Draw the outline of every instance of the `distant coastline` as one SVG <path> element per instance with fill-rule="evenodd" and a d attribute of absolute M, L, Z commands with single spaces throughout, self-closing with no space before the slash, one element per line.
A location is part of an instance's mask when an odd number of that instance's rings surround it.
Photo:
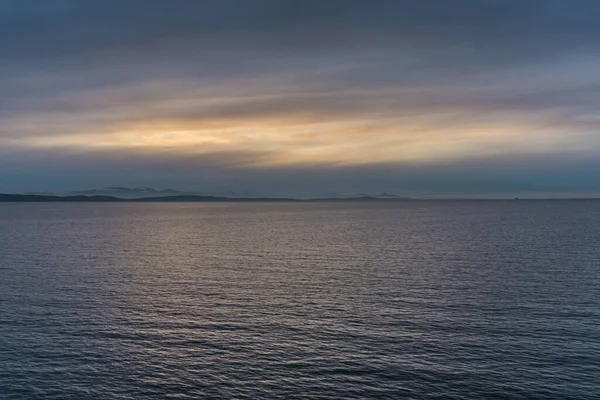
<path fill-rule="evenodd" d="M 371 196 L 347 197 L 303 198 L 281 197 L 232 197 L 197 195 L 180 195 L 133 198 L 122 198 L 113 196 L 97 195 L 69 195 L 65 196 L 29 194 L 6 194 L 0 193 L 0 203 L 17 202 L 37 203 L 41 202 L 68 203 L 125 203 L 192 202 L 275 202 L 282 203 L 331 202 L 374 202 L 381 203 L 413 201 L 514 201 L 518 198 L 418 198 L 402 197 L 384 198 Z M 562 200 L 600 200 L 600 198 L 535 198 L 517 199 L 522 201 L 541 200 L 555 201 Z"/>
<path fill-rule="evenodd" d="M 0 194 L 0 202 L 93 202 L 97 203 L 102 202 L 204 202 L 339 202 L 357 201 L 366 202 L 381 202 L 415 200 L 408 198 L 380 198 L 368 196 L 347 198 L 319 198 L 307 199 L 287 198 L 265 197 L 229 197 L 194 195 L 183 195 L 152 197 L 132 198 L 122 198 L 111 196 L 95 195 L 91 196 L 81 195 L 62 196 L 48 195 L 16 194 Z"/>

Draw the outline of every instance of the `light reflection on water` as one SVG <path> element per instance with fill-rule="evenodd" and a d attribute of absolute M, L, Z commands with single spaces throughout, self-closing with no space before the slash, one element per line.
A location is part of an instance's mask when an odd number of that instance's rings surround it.
<path fill-rule="evenodd" d="M 0 204 L 0 395 L 15 399 L 116 398 L 214 397 L 281 398 L 488 398 L 501 395 L 510 398 L 592 398 L 600 392 L 600 201 L 501 202 L 455 201 L 370 204 Z"/>

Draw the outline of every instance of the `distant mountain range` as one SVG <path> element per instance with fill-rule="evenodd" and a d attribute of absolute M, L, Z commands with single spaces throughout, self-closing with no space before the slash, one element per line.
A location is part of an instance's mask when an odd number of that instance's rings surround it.
<path fill-rule="evenodd" d="M 325 193 L 320 195 L 308 196 L 284 195 L 268 193 L 257 194 L 244 191 L 212 191 L 208 192 L 186 191 L 182 191 L 171 189 L 158 189 L 147 187 L 138 187 L 132 188 L 116 186 L 97 189 L 92 189 L 67 192 L 27 192 L 22 194 L 27 195 L 50 196 L 70 197 L 83 196 L 93 197 L 94 196 L 105 196 L 126 199 L 135 199 L 161 197 L 184 196 L 195 196 L 225 198 L 273 198 L 313 199 L 316 197 L 320 198 L 343 199 L 367 198 L 386 199 L 398 199 L 402 197 L 388 193 L 373 194 L 365 193 L 351 194 L 329 193 Z"/>
<path fill-rule="evenodd" d="M 157 190 L 157 189 L 146 187 L 126 188 L 128 187 L 106 187 L 108 188 L 75 191 L 68 194 L 74 195 L 97 196 L 110 196 L 124 198 L 162 197 L 164 196 L 187 195 L 196 195 L 201 194 L 196 192 L 183 192 L 172 189 Z"/>
<path fill-rule="evenodd" d="M 324 202 L 347 201 L 379 201 L 402 200 L 397 198 L 388 198 L 386 199 L 366 196 L 362 197 L 344 198 L 321 198 L 309 199 L 279 198 L 259 197 L 255 198 L 249 197 L 238 197 L 240 198 L 194 195 L 182 195 L 166 196 L 131 198 L 121 198 L 113 196 L 96 195 L 90 196 L 82 195 L 62 196 L 27 194 L 0 194 L 0 202 Z"/>

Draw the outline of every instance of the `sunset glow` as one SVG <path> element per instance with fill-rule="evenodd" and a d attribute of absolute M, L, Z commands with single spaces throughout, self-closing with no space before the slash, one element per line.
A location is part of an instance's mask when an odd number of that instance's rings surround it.
<path fill-rule="evenodd" d="M 339 14 L 314 2 L 305 2 L 299 30 L 289 21 L 285 2 L 264 2 L 263 7 L 249 11 L 245 2 L 228 1 L 229 6 L 212 4 L 209 18 L 203 2 L 182 2 L 176 12 L 157 20 L 166 3 L 132 1 L 112 9 L 107 2 L 97 3 L 105 12 L 91 22 L 95 8 L 72 2 L 67 10 L 47 4 L 40 6 L 46 14 L 34 15 L 16 3 L 3 14 L 7 20 L 27 21 L 44 20 L 47 33 L 41 38 L 25 35 L 19 45 L 4 43 L 9 62 L 3 64 L 0 87 L 5 94 L 0 119 L 0 162 L 5 173 L 0 181 L 5 188 L 28 189 L 42 181 L 48 187 L 78 187 L 82 181 L 64 181 L 74 168 L 89 171 L 89 185 L 146 183 L 158 179 L 159 186 L 204 187 L 215 183 L 206 176 L 219 177 L 220 184 L 233 188 L 243 182 L 247 187 L 280 188 L 288 172 L 298 178 L 329 177 L 327 187 L 342 175 L 365 175 L 348 191 L 445 191 L 454 182 L 464 191 L 476 193 L 484 170 L 509 182 L 520 168 L 519 190 L 597 190 L 600 182 L 588 178 L 600 155 L 598 109 L 599 59 L 594 55 L 595 45 L 572 47 L 567 42 L 545 47 L 545 35 L 562 28 L 581 40 L 594 34 L 584 29 L 587 19 L 580 15 L 577 28 L 564 19 L 560 8 L 547 7 L 544 15 L 522 9 L 520 2 L 502 2 L 505 13 L 498 16 L 493 7 L 479 4 L 464 16 L 439 5 L 414 6 L 406 17 L 400 1 L 376 1 L 364 16 L 358 2 L 340 2 Z M 462 23 L 432 26 L 431 35 L 421 32 L 441 11 Z M 417 188 L 402 177 L 426 175 L 428 181 L 447 181 L 442 190 L 427 182 Z M 253 25 L 269 8 L 275 29 L 267 31 Z M 530 38 L 528 44 L 506 31 L 496 32 L 493 26 L 510 26 Z M 557 172 L 554 183 L 532 171 Z M 128 14 L 135 29 L 118 21 Z M 75 16 L 92 25 L 83 31 Z M 68 43 L 60 41 L 64 32 L 75 39 Z M 523 21 L 511 19 L 520 12 L 527 14 Z M 209 20 L 216 32 L 201 28 Z M 23 174 L 31 178 L 31 185 L 22 183 Z M 21 159 L 33 161 L 24 168 Z M 510 185 L 497 190 L 512 192 Z M 420 28 L 410 26 L 417 18 Z M 381 15 L 393 15 L 389 22 Z"/>

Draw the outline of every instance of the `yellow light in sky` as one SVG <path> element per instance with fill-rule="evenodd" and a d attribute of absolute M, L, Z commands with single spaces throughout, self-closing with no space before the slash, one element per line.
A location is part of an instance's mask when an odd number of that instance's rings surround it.
<path fill-rule="evenodd" d="M 301 95 L 287 89 L 250 86 L 237 88 L 227 87 L 219 97 L 217 89 L 183 92 L 165 90 L 161 95 L 154 93 L 147 98 L 132 90 L 106 94 L 93 93 L 78 100 L 84 106 L 84 113 L 60 112 L 33 113 L 4 120 L 5 129 L 23 133 L 3 139 L 3 144 L 17 147 L 77 151 L 124 151 L 150 153 L 168 151 L 171 157 L 204 155 L 225 152 L 244 152 L 246 166 L 304 165 L 309 164 L 350 165 L 386 163 L 434 163 L 513 152 L 534 153 L 550 151 L 556 147 L 557 139 L 565 136 L 564 128 L 541 125 L 536 115 L 491 111 L 484 115 L 450 105 L 430 106 L 414 97 L 431 95 L 427 89 L 404 90 L 389 88 L 379 90 L 308 93 L 299 89 Z"/>

